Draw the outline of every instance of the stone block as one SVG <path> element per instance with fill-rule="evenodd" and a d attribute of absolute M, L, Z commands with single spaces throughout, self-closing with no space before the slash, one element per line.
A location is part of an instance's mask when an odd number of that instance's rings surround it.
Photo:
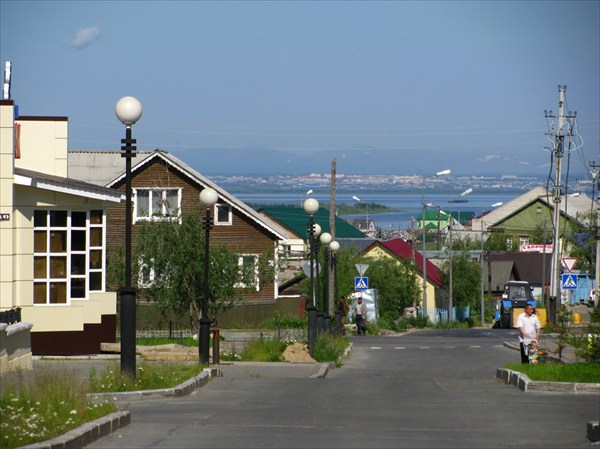
<path fill-rule="evenodd" d="M 598 421 L 590 421 L 588 422 L 587 423 L 587 438 L 591 440 L 592 442 L 596 442 L 600 441 L 600 422 Z"/>
<path fill-rule="evenodd" d="M 575 391 L 580 394 L 593 394 L 600 395 L 600 383 L 576 383 L 575 386 Z"/>

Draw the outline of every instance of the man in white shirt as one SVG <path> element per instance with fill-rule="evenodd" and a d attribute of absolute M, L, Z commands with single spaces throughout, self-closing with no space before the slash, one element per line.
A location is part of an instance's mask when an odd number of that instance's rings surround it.
<path fill-rule="evenodd" d="M 534 316 L 534 307 L 528 303 L 525 308 L 525 312 L 519 315 L 516 325 L 520 332 L 519 341 L 520 339 L 521 360 L 524 364 L 529 363 L 529 358 L 525 347 L 534 340 L 538 342 L 541 330 L 541 323 L 535 314 Z"/>
<path fill-rule="evenodd" d="M 361 335 L 365 336 L 366 334 L 365 322 L 368 318 L 367 315 L 367 310 L 366 306 L 363 302 L 362 297 L 359 297 L 355 306 L 354 315 L 355 322 L 357 326 L 357 335 Z"/>

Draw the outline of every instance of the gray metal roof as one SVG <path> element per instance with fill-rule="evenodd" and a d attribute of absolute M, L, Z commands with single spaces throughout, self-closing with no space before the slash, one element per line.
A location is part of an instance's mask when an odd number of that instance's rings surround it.
<path fill-rule="evenodd" d="M 68 177 L 102 186 L 106 186 L 124 172 L 125 166 L 125 161 L 120 151 L 68 151 Z M 133 164 L 137 164 L 153 154 L 153 151 L 138 151 L 135 158 L 131 159 Z"/>

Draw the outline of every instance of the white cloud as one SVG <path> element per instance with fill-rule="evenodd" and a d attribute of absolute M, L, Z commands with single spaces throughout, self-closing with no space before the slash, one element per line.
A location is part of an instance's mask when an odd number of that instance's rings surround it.
<path fill-rule="evenodd" d="M 482 158 L 477 159 L 484 162 L 487 162 L 495 159 L 499 159 L 501 157 L 498 155 L 487 155 Z"/>
<path fill-rule="evenodd" d="M 74 39 L 69 42 L 74 47 L 80 49 L 85 47 L 92 43 L 95 40 L 99 38 L 100 34 L 100 27 L 90 27 L 88 28 L 83 28 L 79 29 Z"/>

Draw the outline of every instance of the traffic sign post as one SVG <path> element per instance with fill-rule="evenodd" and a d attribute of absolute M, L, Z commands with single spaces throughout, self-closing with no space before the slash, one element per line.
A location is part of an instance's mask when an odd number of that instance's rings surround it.
<path fill-rule="evenodd" d="M 578 278 L 576 274 L 563 274 L 562 277 L 562 288 L 565 289 L 569 289 L 573 290 L 577 289 L 578 283 L 577 284 Z"/>
<path fill-rule="evenodd" d="M 566 257 L 561 259 L 561 262 L 564 268 L 569 272 L 571 272 L 578 261 L 578 259 L 573 257 Z"/>
<path fill-rule="evenodd" d="M 354 289 L 357 291 L 367 290 L 369 289 L 368 282 L 368 277 L 355 277 L 354 282 Z"/>

